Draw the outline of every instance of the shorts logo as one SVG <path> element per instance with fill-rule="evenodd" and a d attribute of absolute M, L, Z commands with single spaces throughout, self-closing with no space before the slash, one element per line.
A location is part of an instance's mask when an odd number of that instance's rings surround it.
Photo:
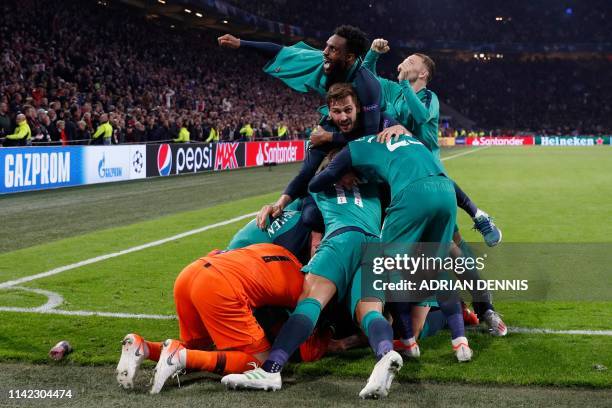
<path fill-rule="evenodd" d="M 372 105 L 368 105 L 363 107 L 363 111 L 365 111 L 366 112 L 375 110 L 379 108 L 379 106 L 378 104 L 374 104 Z"/>
<path fill-rule="evenodd" d="M 170 173 L 172 165 L 172 154 L 171 150 L 170 145 L 166 144 L 161 144 L 159 147 L 157 157 L 157 165 L 158 171 L 160 176 L 168 176 Z"/>

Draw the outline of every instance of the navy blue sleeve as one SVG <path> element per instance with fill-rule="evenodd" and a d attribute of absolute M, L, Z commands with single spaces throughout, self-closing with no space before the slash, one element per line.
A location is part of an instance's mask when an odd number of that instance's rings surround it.
<path fill-rule="evenodd" d="M 308 186 L 308 189 L 312 192 L 319 192 L 324 190 L 342 178 L 345 173 L 350 170 L 352 166 L 352 162 L 349 147 L 345 146 L 334 158 L 326 168 L 319 174 L 313 177 Z"/>
<path fill-rule="evenodd" d="M 314 231 L 322 233 L 324 232 L 324 221 L 321 212 L 315 202 L 311 195 L 309 195 L 303 199 L 303 204 L 301 218 L 301 222 L 307 227 Z"/>
<path fill-rule="evenodd" d="M 399 122 L 392 117 L 392 116 L 382 112 L 380 125 L 379 127 L 379 131 L 381 131 L 389 127 L 394 126 L 399 124 Z"/>
<path fill-rule="evenodd" d="M 308 194 L 308 184 L 315 174 L 319 166 L 327 154 L 327 152 L 316 148 L 308 150 L 306 157 L 298 174 L 289 184 L 283 193 L 288 195 L 293 199 L 304 196 Z"/>
<path fill-rule="evenodd" d="M 359 135 L 359 137 L 378 133 L 381 117 L 380 105 L 381 105 L 382 90 L 380 84 L 373 74 L 365 68 L 361 68 L 357 73 L 354 83 L 354 86 L 361 105 L 362 125 L 363 134 Z"/>
<path fill-rule="evenodd" d="M 334 131 L 332 137 L 332 143 L 336 145 L 340 145 L 344 146 L 348 143 L 347 139 L 343 133 L 338 131 Z"/>
<path fill-rule="evenodd" d="M 261 52 L 266 55 L 273 56 L 277 54 L 282 48 L 282 46 L 278 44 L 269 42 L 264 42 L 252 41 L 240 40 L 240 47 L 252 48 L 257 50 Z"/>

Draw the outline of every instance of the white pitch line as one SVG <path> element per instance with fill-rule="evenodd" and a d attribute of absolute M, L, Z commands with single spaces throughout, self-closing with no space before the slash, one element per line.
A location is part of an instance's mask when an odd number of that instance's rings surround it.
<path fill-rule="evenodd" d="M 92 316 L 116 318 L 137 319 L 168 320 L 174 320 L 177 316 L 171 315 L 137 314 L 88 311 L 79 310 L 75 311 L 54 309 L 42 310 L 38 308 L 2 307 L 0 307 L 0 312 L 30 313 L 41 314 L 49 314 L 69 316 Z M 560 330 L 536 328 L 510 327 L 508 329 L 509 333 L 526 334 L 540 334 L 563 335 L 582 335 L 605 336 L 612 336 L 612 330 Z"/>
<path fill-rule="evenodd" d="M 68 265 L 63 266 L 38 274 L 28 276 L 14 280 L 0 283 L 0 289 L 11 287 L 35 280 L 51 276 L 70 270 L 102 261 L 142 250 L 161 245 L 179 239 L 215 228 L 226 225 L 248 218 L 255 216 L 258 212 L 254 212 L 246 214 L 227 220 L 185 232 L 169 237 L 116 252 L 111 253 L 92 258 Z"/>
<path fill-rule="evenodd" d="M 63 303 L 63 297 L 57 293 L 45 290 L 33 288 L 29 288 L 16 286 L 14 286 L 9 289 L 16 289 L 34 293 L 42 295 L 48 298 L 47 302 L 43 305 L 32 309 L 39 312 L 43 312 L 52 309 L 54 309 Z"/>
<path fill-rule="evenodd" d="M 0 312 L 32 313 L 39 314 L 50 314 L 70 316 L 93 316 L 119 318 L 140 319 L 171 320 L 176 319 L 176 316 L 172 315 L 137 314 L 88 311 L 76 311 L 53 309 L 47 309 L 43 310 L 39 307 L 35 308 L 11 307 L 0 307 Z"/>
<path fill-rule="evenodd" d="M 550 329 L 530 328 L 512 327 L 507 328 L 511 333 L 532 334 L 557 334 L 580 335 L 593 335 L 612 336 L 612 330 L 556 330 Z"/>
<path fill-rule="evenodd" d="M 440 160 L 443 161 L 450 160 L 454 158 L 459 157 L 466 155 L 472 154 L 477 152 L 491 147 L 492 146 L 485 146 L 478 148 L 469 150 L 464 152 L 449 156 L 444 157 Z"/>

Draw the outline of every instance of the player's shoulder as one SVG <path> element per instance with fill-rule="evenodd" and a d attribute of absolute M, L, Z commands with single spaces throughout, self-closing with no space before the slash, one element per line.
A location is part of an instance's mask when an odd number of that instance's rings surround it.
<path fill-rule="evenodd" d="M 435 105 L 439 106 L 439 100 L 437 95 L 435 92 L 428 88 L 423 88 L 423 93 L 421 97 L 426 106 Z"/>

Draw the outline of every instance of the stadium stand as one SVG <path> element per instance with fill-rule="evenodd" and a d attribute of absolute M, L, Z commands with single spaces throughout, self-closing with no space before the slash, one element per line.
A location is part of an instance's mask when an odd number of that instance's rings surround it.
<path fill-rule="evenodd" d="M 38 135 L 40 141 L 60 141 L 57 120 L 65 120 L 65 132 L 69 141 L 78 140 L 87 132 L 95 132 L 101 112 L 109 112 L 118 142 L 140 142 L 174 139 L 179 132 L 175 122 L 182 117 L 188 124 L 192 140 L 207 140 L 212 126 L 220 132 L 222 140 L 238 140 L 240 127 L 248 123 L 254 128 L 256 137 L 272 137 L 280 123 L 287 123 L 292 137 L 305 134 L 317 119 L 313 108 L 319 105 L 318 98 L 293 93 L 261 72 L 266 59 L 254 53 L 235 53 L 219 49 L 216 42 L 217 33 L 202 31 L 150 21 L 121 4 L 122 13 L 111 7 L 101 7 L 94 2 L 66 1 L 51 3 L 36 0 L 3 2 L 2 11 L 4 18 L 0 42 L 2 49 L 0 64 L 0 102 L 7 102 L 13 126 L 17 112 L 29 110 L 33 138 Z M 82 119 L 87 125 L 79 134 L 77 123 Z"/>

